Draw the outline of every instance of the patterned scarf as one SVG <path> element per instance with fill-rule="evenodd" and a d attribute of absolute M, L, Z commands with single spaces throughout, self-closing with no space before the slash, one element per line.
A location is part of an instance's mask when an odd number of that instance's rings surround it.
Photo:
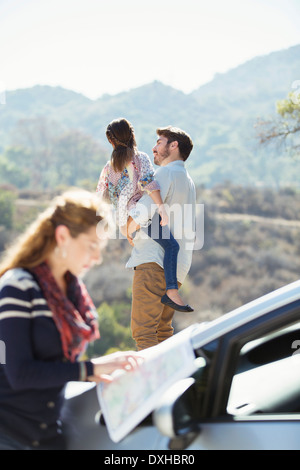
<path fill-rule="evenodd" d="M 92 341 L 100 337 L 98 326 L 96 309 L 83 283 L 68 271 L 66 275 L 67 287 L 67 297 L 62 291 L 57 284 L 47 263 L 44 262 L 36 267 L 29 270 L 35 277 L 39 285 L 53 315 L 53 318 L 61 337 L 63 351 L 65 357 L 74 362 L 79 355 L 84 352 L 88 342 Z"/>

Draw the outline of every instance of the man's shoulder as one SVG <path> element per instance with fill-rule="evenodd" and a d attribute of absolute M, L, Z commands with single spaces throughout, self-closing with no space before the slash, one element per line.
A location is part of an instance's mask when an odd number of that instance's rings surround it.
<path fill-rule="evenodd" d="M 168 165 L 164 166 L 161 166 L 156 169 L 155 174 L 158 177 L 165 178 L 169 178 L 172 180 L 177 177 L 180 178 L 185 178 L 190 180 L 193 181 L 188 171 L 185 166 L 186 165 Z"/>
<path fill-rule="evenodd" d="M 171 172 L 169 171 L 171 170 L 166 167 L 168 166 L 164 166 L 162 167 L 158 167 L 158 168 L 155 172 L 154 177 L 155 175 L 155 179 L 159 184 L 161 188 L 168 188 L 171 184 L 173 180 L 173 177 Z"/>
<path fill-rule="evenodd" d="M 170 169 L 167 168 L 167 166 L 162 166 L 158 167 L 155 171 L 155 175 L 168 175 L 170 173 Z"/>

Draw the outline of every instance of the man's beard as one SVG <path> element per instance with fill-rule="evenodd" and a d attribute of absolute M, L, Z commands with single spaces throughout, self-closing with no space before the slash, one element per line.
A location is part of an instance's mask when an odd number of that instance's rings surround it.
<path fill-rule="evenodd" d="M 154 157 L 154 162 L 156 165 L 160 165 L 162 161 L 169 157 L 170 153 L 169 146 L 171 144 L 167 144 L 164 151 L 163 152 L 159 154 L 155 154 Z"/>

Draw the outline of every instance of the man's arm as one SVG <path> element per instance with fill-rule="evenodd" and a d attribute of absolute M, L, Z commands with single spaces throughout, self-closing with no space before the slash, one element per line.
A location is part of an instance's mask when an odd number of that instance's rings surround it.
<path fill-rule="evenodd" d="M 127 223 L 127 233 L 126 235 L 129 242 L 133 247 L 133 239 L 132 235 L 135 231 L 139 230 L 141 226 L 148 226 L 154 214 L 157 209 L 157 205 L 154 203 L 152 198 L 146 193 L 137 203 L 135 207 L 129 213 L 129 217 Z M 155 174 L 155 180 L 159 182 L 160 188 L 160 196 L 162 201 L 164 202 L 169 190 L 170 185 L 169 176 L 169 171 L 163 167 L 160 167 Z"/>
<path fill-rule="evenodd" d="M 132 219 L 133 220 L 129 222 L 130 230 L 133 229 L 131 233 L 136 230 L 137 226 L 146 226 L 148 225 L 157 209 L 157 205 L 154 203 L 152 198 L 146 193 L 137 203 L 135 207 L 129 213 Z M 160 186 L 160 195 L 163 202 L 165 202 L 170 186 L 171 182 L 169 176 L 169 171 L 164 167 L 160 167 L 155 174 L 155 178 L 158 182 Z M 136 226 L 133 225 L 135 221 Z"/>

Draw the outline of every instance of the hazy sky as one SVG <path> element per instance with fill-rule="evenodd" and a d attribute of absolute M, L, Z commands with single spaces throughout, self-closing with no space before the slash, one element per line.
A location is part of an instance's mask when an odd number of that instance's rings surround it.
<path fill-rule="evenodd" d="M 287 48 L 300 43 L 300 0 L 0 0 L 0 88 L 7 90 L 30 87 L 36 84 L 58 85 L 82 93 L 91 98 L 96 98 L 106 93 L 113 94 L 157 80 L 187 93 L 212 79 L 215 73 L 222 73 L 256 56 Z"/>

